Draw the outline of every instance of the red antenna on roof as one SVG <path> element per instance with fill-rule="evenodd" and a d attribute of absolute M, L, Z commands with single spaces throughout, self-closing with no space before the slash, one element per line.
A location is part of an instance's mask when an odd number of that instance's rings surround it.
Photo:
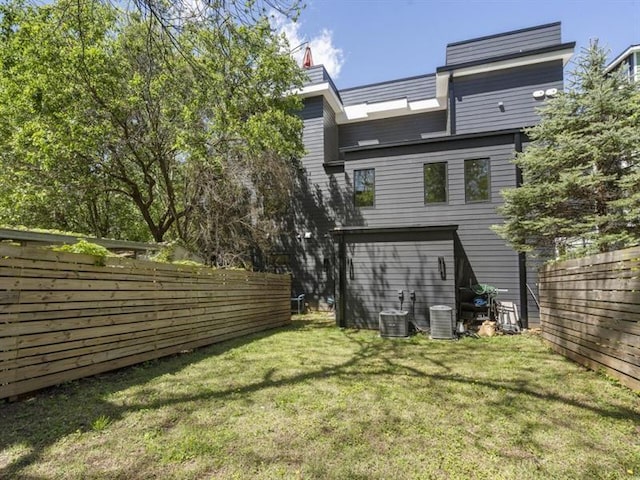
<path fill-rule="evenodd" d="M 305 50 L 305 53 L 302 62 L 302 67 L 306 69 L 307 69 L 313 66 L 313 60 L 311 50 L 309 46 L 307 46 Z"/>

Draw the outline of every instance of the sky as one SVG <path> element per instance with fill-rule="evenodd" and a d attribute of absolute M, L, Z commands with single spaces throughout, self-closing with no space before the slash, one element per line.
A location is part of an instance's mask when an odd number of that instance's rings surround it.
<path fill-rule="evenodd" d="M 511 0 L 480 1 L 469 0 L 306 0 L 306 6 L 296 24 L 281 22 L 281 28 L 288 36 L 292 47 L 310 41 L 314 64 L 324 64 L 339 89 L 435 72 L 436 68 L 445 64 L 445 50 L 448 43 L 559 21 L 562 23 L 562 42 L 576 42 L 577 53 L 595 39 L 610 50 L 611 61 L 632 44 L 640 44 L 640 0 Z M 299 61 L 303 53 L 301 48 L 297 53 Z"/>

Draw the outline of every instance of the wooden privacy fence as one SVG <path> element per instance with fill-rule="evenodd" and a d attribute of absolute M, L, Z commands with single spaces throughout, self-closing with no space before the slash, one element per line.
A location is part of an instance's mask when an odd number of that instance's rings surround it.
<path fill-rule="evenodd" d="M 0 398 L 10 397 L 67 381 L 83 377 L 290 323 L 290 276 L 182 266 L 117 258 L 106 258 L 106 266 L 95 266 L 96 258 L 92 256 L 0 245 Z"/>
<path fill-rule="evenodd" d="M 540 290 L 542 335 L 554 350 L 577 362 L 596 370 L 603 370 L 634 390 L 640 390 L 640 247 L 636 247 L 553 264 L 542 267 L 540 274 Z"/>

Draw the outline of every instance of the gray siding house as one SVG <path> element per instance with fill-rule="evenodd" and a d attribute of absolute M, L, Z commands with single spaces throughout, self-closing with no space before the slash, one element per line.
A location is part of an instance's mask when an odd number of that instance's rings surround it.
<path fill-rule="evenodd" d="M 505 244 L 489 227 L 502 221 L 496 209 L 502 204 L 501 189 L 517 186 L 521 178 L 511 160 L 528 142 L 523 129 L 540 121 L 535 109 L 563 87 L 563 68 L 573 54 L 575 44 L 561 42 L 560 22 L 449 44 L 446 49 L 446 64 L 430 74 L 338 91 L 322 65 L 308 69 L 308 81 L 299 92 L 303 99 L 304 140 L 307 152 L 301 162 L 291 224 L 291 233 L 282 245 L 293 275 L 294 294 L 304 293 L 312 307 L 325 308 L 335 303 L 339 325 L 377 328 L 379 311 L 399 307 L 399 290 L 405 293 L 404 307 L 413 310 L 417 325 L 429 327 L 429 308 L 434 305 L 448 305 L 456 310 L 461 289 L 479 282 L 507 290 L 499 298 L 517 303 L 523 320 L 536 323 L 539 313 L 526 288 L 536 286 L 536 266 Z"/>
<path fill-rule="evenodd" d="M 631 81 L 640 82 L 640 44 L 632 45 L 614 59 L 606 68 L 606 72 L 610 72 L 616 69 L 621 68 L 627 73 L 628 77 Z"/>

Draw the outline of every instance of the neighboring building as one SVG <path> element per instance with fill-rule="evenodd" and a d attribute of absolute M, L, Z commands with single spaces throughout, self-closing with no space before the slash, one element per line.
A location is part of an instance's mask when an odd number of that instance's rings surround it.
<path fill-rule="evenodd" d="M 457 307 L 459 288 L 482 282 L 507 291 L 499 297 L 519 304 L 522 318 L 537 322 L 538 312 L 527 292 L 527 283 L 532 287 L 536 284 L 536 269 L 495 234 L 490 227 L 502 221 L 496 209 L 502 204 L 501 189 L 517 186 L 521 176 L 511 161 L 527 142 L 522 128 L 538 123 L 537 107 L 563 87 L 563 68 L 573 54 L 575 43 L 562 43 L 560 22 L 449 44 L 446 49 L 446 63 L 431 74 L 339 90 L 321 65 L 308 69 L 308 82 L 300 92 L 304 100 L 304 140 L 307 152 L 301 160 L 298 195 L 295 199 L 290 238 L 285 242 L 283 256 L 287 256 L 293 274 L 294 294 L 304 293 L 313 307 L 324 308 L 335 300 L 339 325 L 376 328 L 380 310 L 400 307 L 399 291 L 404 291 L 404 308 L 413 310 L 418 325 L 429 326 L 429 307 L 440 304 Z"/>
<path fill-rule="evenodd" d="M 633 45 L 628 48 L 611 62 L 606 68 L 607 73 L 621 67 L 626 71 L 630 79 L 636 82 L 640 81 L 640 44 L 636 45 Z"/>

